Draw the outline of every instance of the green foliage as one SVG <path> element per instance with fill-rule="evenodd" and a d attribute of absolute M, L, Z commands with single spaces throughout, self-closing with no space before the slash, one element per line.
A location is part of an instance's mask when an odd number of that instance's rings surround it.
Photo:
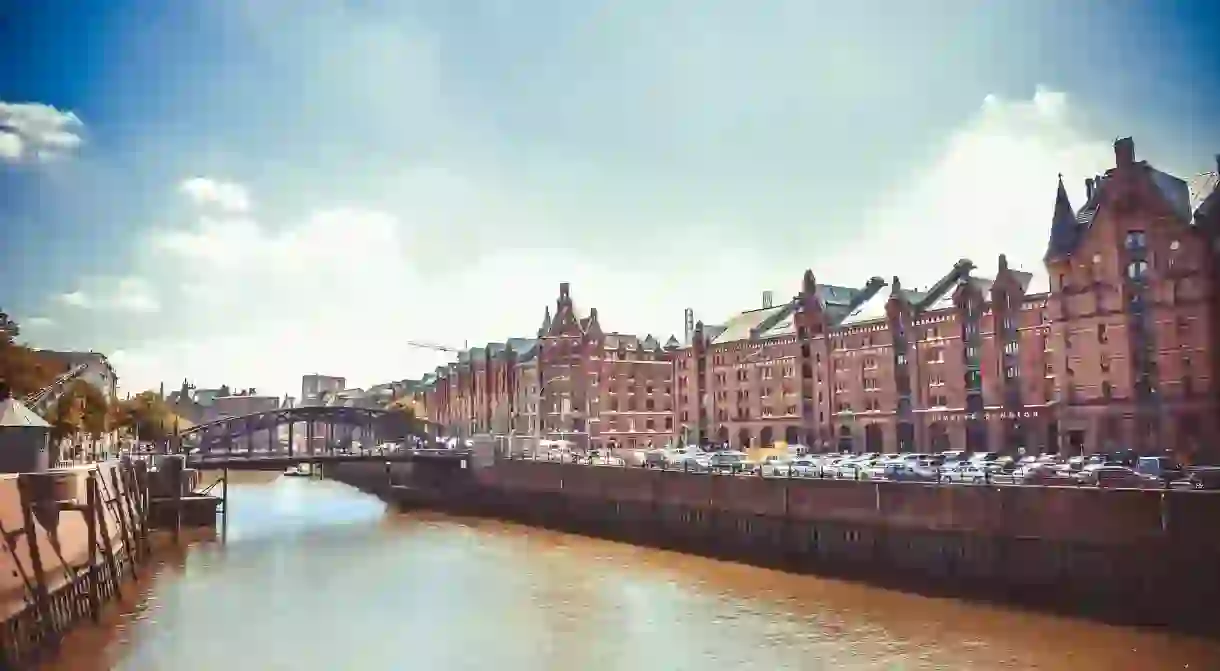
<path fill-rule="evenodd" d="M 8 384 L 13 397 L 21 398 L 34 393 L 51 384 L 59 374 L 65 372 L 62 365 L 47 358 L 28 348 L 4 339 L 9 336 L 4 336 L 0 341 L 0 379 Z"/>
<path fill-rule="evenodd" d="M 6 313 L 0 310 L 0 345 L 10 345 L 14 343 L 16 339 L 20 334 L 20 330 L 19 325 Z"/>
<path fill-rule="evenodd" d="M 171 437 L 175 430 L 181 431 L 190 428 L 194 424 L 176 415 L 156 392 L 144 391 L 127 401 L 121 402 L 112 414 L 112 420 L 116 428 L 124 428 L 135 433 L 143 440 L 164 441 Z"/>
<path fill-rule="evenodd" d="M 109 429 L 110 408 L 105 395 L 94 386 L 82 380 L 75 380 L 65 389 L 49 412 L 47 419 L 51 426 L 51 437 L 55 440 L 76 437 L 84 433 L 97 439 Z"/>
<path fill-rule="evenodd" d="M 422 436 L 426 435 L 423 422 L 418 418 L 414 404 L 411 400 L 405 398 L 398 400 L 386 407 L 387 413 L 382 420 L 380 430 L 382 435 L 391 440 L 402 440 L 410 436 Z"/>

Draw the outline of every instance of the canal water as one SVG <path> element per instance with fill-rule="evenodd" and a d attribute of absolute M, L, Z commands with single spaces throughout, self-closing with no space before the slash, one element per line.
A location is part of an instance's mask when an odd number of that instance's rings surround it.
<path fill-rule="evenodd" d="M 841 582 L 782 573 L 495 522 L 393 512 L 375 498 L 333 482 L 265 475 L 230 487 L 231 514 L 224 541 L 196 539 L 164 552 L 101 625 L 72 632 L 51 668 L 59 671 L 101 669 L 188 671 L 355 670 L 498 671 L 945 670 L 1155 671 L 1173 669 L 1220 669 L 1220 645 L 1189 638 L 882 590 Z"/>

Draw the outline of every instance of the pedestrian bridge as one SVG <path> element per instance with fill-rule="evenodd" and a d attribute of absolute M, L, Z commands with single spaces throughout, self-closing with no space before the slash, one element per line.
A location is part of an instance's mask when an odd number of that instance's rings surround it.
<path fill-rule="evenodd" d="M 283 470 L 291 466 L 303 464 L 321 465 L 347 463 L 368 463 L 381 464 L 404 463 L 426 463 L 447 468 L 460 468 L 463 462 L 469 463 L 472 453 L 468 450 L 463 451 L 442 449 L 403 449 L 389 451 L 310 453 L 269 452 L 265 451 L 224 453 L 187 454 L 186 467 L 201 470 Z"/>
<path fill-rule="evenodd" d="M 193 426 L 176 434 L 174 451 L 184 454 L 190 467 L 241 468 L 285 468 L 293 464 L 374 461 L 460 460 L 468 456 L 466 452 L 432 449 L 379 449 L 384 442 L 407 443 L 410 448 L 417 441 L 426 442 L 433 427 L 425 420 L 414 420 L 400 412 L 381 409 L 335 406 L 304 406 L 292 408 L 283 408 L 240 416 L 222 418 Z"/>

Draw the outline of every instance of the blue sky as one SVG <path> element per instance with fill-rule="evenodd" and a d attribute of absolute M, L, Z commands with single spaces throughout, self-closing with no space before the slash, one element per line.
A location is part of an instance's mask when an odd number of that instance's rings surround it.
<path fill-rule="evenodd" d="M 360 384 L 417 375 L 445 357 L 403 346 L 405 339 L 474 343 L 530 334 L 561 281 L 570 281 L 577 304 L 598 307 L 604 327 L 631 332 L 678 333 L 685 306 L 710 322 L 757 304 L 762 291 L 794 292 L 806 266 L 824 282 L 859 285 L 872 275 L 900 275 L 906 285 L 928 285 L 962 255 L 989 269 L 1000 251 L 1030 270 L 1040 263 L 1058 172 L 1078 198 L 1085 177 L 1110 165 L 1113 138 L 1132 134 L 1141 157 L 1182 177 L 1213 169 L 1220 144 L 1220 62 L 1206 28 L 1220 24 L 1216 2 L 850 2 L 474 1 L 459 3 L 358 0 L 114 0 L 105 3 L 45 0 L 0 4 L 0 125 L 23 134 L 21 144 L 0 137 L 0 306 L 23 319 L 32 345 L 110 351 L 129 390 L 183 379 L 290 392 L 302 372 L 341 374 Z"/>

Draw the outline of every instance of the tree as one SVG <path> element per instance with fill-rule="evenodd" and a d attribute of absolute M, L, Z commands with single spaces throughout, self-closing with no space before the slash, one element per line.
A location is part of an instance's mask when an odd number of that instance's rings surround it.
<path fill-rule="evenodd" d="M 162 441 L 169 439 L 176 429 L 180 431 L 192 427 L 193 423 L 177 415 L 155 392 L 145 391 L 128 400 L 121 403 L 112 414 L 117 427 L 128 428 L 136 432 L 143 440 Z"/>
<path fill-rule="evenodd" d="M 70 393 L 63 393 L 49 411 L 47 419 L 51 426 L 50 438 L 56 442 L 66 439 L 74 438 L 81 433 L 85 425 L 85 402 L 81 396 Z"/>
<path fill-rule="evenodd" d="M 74 380 L 63 391 L 48 412 L 47 420 L 51 425 L 50 438 L 57 443 L 66 439 L 75 440 L 86 434 L 94 439 L 99 438 L 110 429 L 110 405 L 101 390 L 82 380 Z"/>
<path fill-rule="evenodd" d="M 20 333 L 19 325 L 11 319 L 7 313 L 0 311 L 0 345 L 9 345 L 13 344 Z"/>
<path fill-rule="evenodd" d="M 19 326 L 6 313 L 0 312 L 0 380 L 4 380 L 9 386 L 12 394 L 15 398 L 21 398 L 36 392 L 52 383 L 59 374 L 65 372 L 63 364 L 53 361 L 35 351 L 16 342 L 16 338 L 20 332 Z"/>
<path fill-rule="evenodd" d="M 402 441 L 409 437 L 416 436 L 422 437 L 426 434 L 423 423 L 419 419 L 412 399 L 402 398 L 386 407 L 387 413 L 381 421 L 380 433 L 383 438 L 395 441 Z"/>

